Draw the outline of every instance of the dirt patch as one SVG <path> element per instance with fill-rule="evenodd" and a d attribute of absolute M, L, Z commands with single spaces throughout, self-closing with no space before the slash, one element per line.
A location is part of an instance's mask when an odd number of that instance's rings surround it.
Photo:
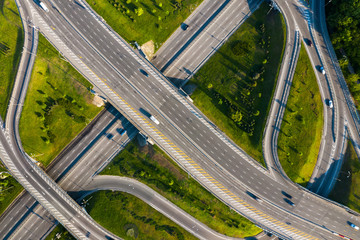
<path fill-rule="evenodd" d="M 104 103 L 103 99 L 96 95 L 95 94 L 93 100 L 92 104 L 96 105 L 94 106 L 100 107 L 104 105 Z"/>
<path fill-rule="evenodd" d="M 153 58 L 155 49 L 154 42 L 151 40 L 145 43 L 141 46 L 142 51 L 143 51 L 149 60 L 151 60 Z"/>

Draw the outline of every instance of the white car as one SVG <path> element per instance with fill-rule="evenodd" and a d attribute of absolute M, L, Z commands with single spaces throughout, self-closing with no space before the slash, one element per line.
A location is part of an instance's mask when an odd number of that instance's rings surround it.
<path fill-rule="evenodd" d="M 359 230 L 359 227 L 356 225 L 352 223 L 350 223 L 350 226 L 356 230 Z"/>
<path fill-rule="evenodd" d="M 158 125 L 160 123 L 154 116 L 150 116 L 150 118 L 154 123 Z"/>
<path fill-rule="evenodd" d="M 320 67 L 320 72 L 324 75 L 325 75 L 325 71 L 323 66 Z"/>
<path fill-rule="evenodd" d="M 334 108 L 333 107 L 333 103 L 332 100 L 329 100 L 328 103 L 330 109 Z"/>

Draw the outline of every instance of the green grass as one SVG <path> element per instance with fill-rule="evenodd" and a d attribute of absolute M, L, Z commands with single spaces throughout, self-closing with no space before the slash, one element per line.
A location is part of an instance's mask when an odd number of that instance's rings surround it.
<path fill-rule="evenodd" d="M 89 206 L 86 208 L 91 217 L 101 225 L 116 235 L 124 239 L 134 239 L 155 240 L 162 239 L 171 240 L 198 239 L 141 200 L 127 193 L 107 191 L 101 191 L 91 195 L 92 198 L 89 201 Z"/>
<path fill-rule="evenodd" d="M 135 142 L 131 142 L 125 148 L 112 162 L 101 174 L 104 175 L 115 175 L 131 177 L 136 179 L 144 183 L 156 191 L 194 217 L 216 231 L 229 236 L 238 237 L 245 237 L 255 235 L 262 231 L 248 220 L 231 210 L 224 204 L 211 194 L 198 183 L 187 175 L 184 171 L 156 146 L 147 146 L 140 149 Z"/>
<path fill-rule="evenodd" d="M 39 47 L 26 97 L 21 116 L 19 129 L 23 147 L 28 154 L 47 166 L 54 157 L 85 127 L 87 123 L 99 113 L 101 109 L 91 103 L 93 98 L 88 89 L 91 85 L 68 63 L 60 58 L 59 53 L 48 43 L 44 37 L 40 36 L 39 41 Z"/>
<path fill-rule="evenodd" d="M 312 174 L 316 163 L 321 141 L 323 124 L 323 105 L 314 72 L 311 63 L 304 46 L 302 46 L 299 57 L 290 91 L 288 100 L 278 140 L 278 154 L 282 167 L 290 179 L 295 182 L 305 186 L 309 180 Z"/>
<path fill-rule="evenodd" d="M 17 196 L 23 189 L 21 185 L 10 175 L 4 172 L 8 171 L 3 167 L 1 163 L 0 164 L 0 173 L 3 172 L 3 173 L 4 174 L 0 174 L 0 215 L 3 213 L 10 204 Z"/>
<path fill-rule="evenodd" d="M 141 45 L 150 40 L 153 40 L 156 49 L 160 48 L 161 46 L 180 25 L 203 0 L 174 0 L 170 1 L 150 0 L 129 0 L 86 0 L 89 4 L 98 14 L 102 16 L 111 27 L 128 42 L 136 41 Z M 143 9 L 143 13 L 140 17 L 134 12 L 139 8 Z"/>
<path fill-rule="evenodd" d="M 351 142 L 349 141 L 346 153 L 344 157 L 344 162 L 336 183 L 332 191 L 329 196 L 329 198 L 337 202 L 347 206 L 355 211 L 360 212 L 360 162 L 357 156 L 353 146 Z M 350 178 L 349 176 L 348 172 L 350 172 Z"/>
<path fill-rule="evenodd" d="M 5 119 L 6 112 L 17 70 L 18 62 L 19 62 L 23 44 L 23 33 L 21 21 L 18 12 L 15 1 L 5 0 L 0 0 L 0 11 L 1 9 L 0 18 L 0 77 L 0 116 Z"/>
<path fill-rule="evenodd" d="M 46 238 L 46 240 L 76 240 L 76 238 L 75 238 L 60 224 L 58 224 L 53 230 Z M 57 235 L 59 236 L 56 236 Z"/>
<path fill-rule="evenodd" d="M 263 163 L 262 148 L 262 136 L 273 93 L 276 83 L 277 75 L 279 70 L 285 43 L 285 27 L 283 19 L 278 12 L 272 11 L 268 14 L 269 9 L 268 5 L 264 3 L 244 23 L 199 71 L 189 83 L 198 86 L 191 96 L 196 106 L 238 145 L 259 162 Z M 240 112 L 242 119 L 238 118 Z"/>
<path fill-rule="evenodd" d="M 15 2 L 16 1 L 0 0 L 0 77 L 0 115 L 4 121 L 6 112 L 17 70 L 18 63 L 20 59 L 23 42 L 23 31 L 21 22 Z M 12 177 L 10 176 L 3 179 L 0 178 L 0 216 L 9 205 L 23 189 L 21 185 Z M 7 171 L 0 163 L 0 172 Z"/>

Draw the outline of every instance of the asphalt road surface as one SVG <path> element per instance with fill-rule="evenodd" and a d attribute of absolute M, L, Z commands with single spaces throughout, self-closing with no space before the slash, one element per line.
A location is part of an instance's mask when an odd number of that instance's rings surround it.
<path fill-rule="evenodd" d="M 49 214 L 44 211 L 45 210 L 40 211 L 40 207 L 36 208 L 36 211 L 33 210 L 35 205 L 30 208 L 32 210 L 25 211 L 21 211 L 21 207 L 17 208 L 17 206 L 29 206 L 33 205 L 29 203 L 27 204 L 24 203 L 26 198 L 22 198 L 18 199 L 17 204 L 12 205 L 12 208 L 8 209 L 8 212 L 11 212 L 11 221 L 9 221 L 8 217 L 4 217 L 0 221 L 4 223 L 2 226 L 4 226 L 2 230 L 2 236 L 8 237 L 11 232 L 17 231 L 16 237 L 21 238 L 25 238 L 24 236 L 32 237 L 35 236 L 45 236 L 46 232 L 41 230 L 47 230 L 46 226 L 42 227 L 37 226 L 40 221 L 31 221 L 25 220 L 25 217 L 27 215 L 31 212 L 39 218 L 44 219 L 48 219 L 48 223 L 50 221 L 52 226 L 52 220 Z M 26 223 L 20 230 L 16 229 L 24 220 L 27 224 Z M 67 165 L 65 161 L 60 164 L 54 164 L 55 167 Z M 18 94 L 12 97 L 14 99 L 18 99 Z M 74 146 L 74 144 L 70 144 L 68 151 L 72 150 L 69 148 Z M 58 157 L 54 162 L 64 158 Z M 102 117 L 107 118 L 103 113 L 100 118 Z M 197 12 L 198 15 L 204 15 L 200 12 Z M 105 147 L 104 152 L 108 153 Z M 206 1 L 202 4 L 206 6 Z M 11 223 L 16 223 L 11 227 Z M 33 233 L 35 228 L 37 233 Z M 87 141 L 82 142 L 84 145 Z M 81 170 L 85 171 L 86 167 Z M 83 176 L 83 180 L 84 179 L 87 175 Z M 53 178 L 54 174 L 50 174 Z M 22 214 L 22 212 L 26 212 L 26 214 Z M 220 21 L 220 18 L 215 21 Z M 29 68 L 25 70 L 30 71 Z M 244 18 L 240 21 L 243 22 Z M 67 169 L 71 167 L 68 167 L 64 169 Z M 63 176 L 66 173 L 62 173 Z M 16 210 L 16 216 L 14 213 Z M 9 222 L 6 225 L 5 222 Z M 16 83 L 21 82 L 20 80 Z M 111 118 L 109 121 L 112 122 Z M 36 53 L 31 53 L 34 55 Z M 71 151 L 76 151 L 75 149 Z M 66 158 L 69 159 L 69 156 Z M 18 71 L 22 71 L 21 69 Z M 77 184 L 80 186 L 81 184 Z M 209 31 L 206 32 L 209 33 Z M 32 224 L 32 226 L 29 225 Z"/>
<path fill-rule="evenodd" d="M 131 124 L 114 109 L 111 107 L 107 110 L 101 112 L 58 156 L 47 169 L 48 175 L 53 179 L 64 189 L 72 192 L 81 191 L 83 186 L 90 182 L 93 176 L 115 156 L 138 132 Z M 42 239 L 57 223 L 53 217 L 42 207 L 36 201 L 29 193 L 23 192 L 10 207 L 0 216 L 0 239 Z M 119 132 L 122 129 L 127 129 L 126 135 L 121 136 Z"/>
<path fill-rule="evenodd" d="M 219 0 L 217 1 L 205 1 L 186 19 L 185 24 L 189 26 L 185 31 L 183 26 L 178 28 L 157 52 L 151 62 L 169 79 L 179 86 L 183 86 L 196 72 L 223 44 L 259 6 L 262 0 Z"/>
<path fill-rule="evenodd" d="M 295 186 L 278 183 L 268 176 L 262 168 L 250 160 L 237 149 L 226 139 L 221 139 L 217 134 L 198 114 L 194 115 L 192 106 L 181 98 L 163 79 L 160 74 L 146 64 L 119 39 L 98 21 L 92 17 L 86 9 L 73 7 L 70 2 L 69 8 L 65 3 L 56 2 L 58 9 L 63 15 L 56 11 L 50 11 L 51 18 L 44 17 L 49 25 L 56 26 L 54 32 L 42 24 L 46 22 L 39 22 L 40 29 L 79 70 L 86 65 L 88 70 L 83 70 L 84 75 L 93 75 L 91 79 L 93 83 L 103 90 L 104 94 L 119 110 L 124 112 L 127 116 L 132 115 L 131 121 L 146 133 L 185 168 L 193 172 L 193 176 L 221 198 L 240 211 L 251 210 L 235 197 L 244 195 L 244 190 L 236 189 L 238 185 L 258 192 L 260 188 L 268 187 L 270 191 L 261 191 L 261 196 L 276 204 L 282 211 L 286 210 L 292 232 L 280 225 L 270 227 L 283 234 L 297 238 L 304 238 L 304 232 L 319 236 L 326 235 L 330 240 L 333 236 L 326 226 L 343 230 L 345 221 L 351 217 L 345 211 L 306 192 L 300 191 Z M 187 161 L 179 155 L 179 149 L 187 149 L 185 158 L 192 157 L 201 170 L 186 165 Z M 296 197 L 296 207 L 292 208 L 284 200 L 282 191 L 289 192 Z M 154 113 L 160 122 L 155 132 L 146 117 Z M 225 191 L 206 179 L 201 179 L 206 173 L 227 189 Z M 278 219 L 283 219 L 284 214 L 273 210 L 274 205 L 265 210 Z M 273 225 L 259 215 L 249 217 L 254 221 L 258 219 L 263 219 L 262 225 L 266 228 L 264 224 Z M 338 221 L 327 217 L 328 211 L 337 211 Z M 149 72 L 149 76 L 143 76 L 136 71 L 129 71 L 141 68 Z M 160 135 L 165 135 L 169 141 L 177 143 L 175 147 L 169 146 Z M 91 25 L 98 26 L 91 32 L 84 31 Z M 75 54 L 71 57 L 68 45 Z M 119 57 L 127 60 L 122 62 L 117 61 Z M 306 214 L 310 215 L 312 221 L 307 220 Z M 142 109 L 148 113 L 137 114 Z M 55 40 L 55 32 L 61 37 Z M 76 27 L 71 30 L 68 23 Z M 83 56 L 80 62 L 76 56 Z M 299 234 L 295 229 L 303 229 Z M 232 200 L 227 201 L 225 195 Z M 147 84 L 140 84 L 146 80 Z M 243 159 L 234 163 L 236 159 Z M 254 176 L 261 176 L 255 180 Z M 172 151 L 176 147 L 177 152 Z M 208 145 L 206 140 L 211 141 Z M 328 224 L 329 220 L 333 225 Z M 134 94 L 139 94 L 136 98 Z"/>
<path fill-rule="evenodd" d="M 251 167 L 255 166 L 253 165 L 252 163 Z M 161 122 L 162 122 L 162 121 L 161 120 Z M 164 122 L 165 122 L 165 121 L 164 120 Z"/>
<path fill-rule="evenodd" d="M 130 178 L 114 176 L 96 176 L 88 185 L 84 186 L 84 191 L 88 191 L 83 197 L 96 191 L 103 190 L 109 190 L 126 192 L 139 198 L 164 215 L 200 239 L 238 239 L 236 238 L 232 238 L 218 233 L 212 230 L 175 205 L 152 189 L 144 184 L 136 180 Z"/>

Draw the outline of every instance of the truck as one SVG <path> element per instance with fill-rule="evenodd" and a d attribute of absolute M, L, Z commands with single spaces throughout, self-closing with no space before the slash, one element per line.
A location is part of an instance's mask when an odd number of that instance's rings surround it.
<path fill-rule="evenodd" d="M 152 115 L 151 114 L 150 118 L 154 123 L 158 125 L 160 122 Z"/>
<path fill-rule="evenodd" d="M 49 10 L 46 5 L 45 3 L 40 1 L 39 5 L 41 6 L 41 7 L 45 12 L 49 12 Z"/>

